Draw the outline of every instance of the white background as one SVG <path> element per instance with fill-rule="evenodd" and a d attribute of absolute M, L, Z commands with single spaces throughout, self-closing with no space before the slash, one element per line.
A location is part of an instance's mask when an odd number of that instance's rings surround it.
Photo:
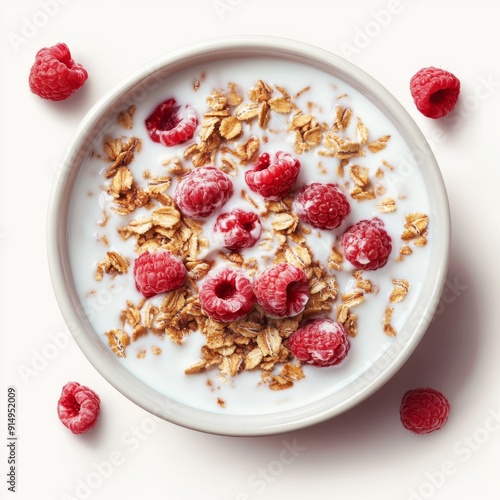
<path fill-rule="evenodd" d="M 500 439 L 500 349 L 498 291 L 500 168 L 498 163 L 500 95 L 500 8 L 496 1 L 426 0 L 321 1 L 223 0 L 154 1 L 150 0 L 1 0 L 0 157 L 0 322 L 1 332 L 0 497 L 26 500 L 167 498 L 175 500 L 349 499 L 392 500 L 498 498 Z M 156 419 L 126 399 L 99 375 L 69 336 L 52 291 L 45 250 L 46 210 L 57 165 L 82 118 L 96 101 L 131 72 L 168 51 L 209 38 L 235 34 L 276 35 L 311 43 L 350 59 L 386 86 L 413 116 L 431 144 L 441 168 L 449 194 L 453 223 L 453 237 L 447 285 L 436 317 L 418 348 L 398 374 L 373 396 L 341 416 L 308 429 L 277 436 L 257 438 L 232 438 L 203 434 Z M 28 91 L 28 73 L 38 48 L 65 41 L 75 59 L 86 67 L 90 76 L 83 89 L 65 102 L 47 103 Z M 462 85 L 460 104 L 450 117 L 436 122 L 421 116 L 414 106 L 408 88 L 410 77 L 421 67 L 432 65 L 448 69 L 460 78 Z M 437 433 L 415 437 L 401 427 L 398 412 L 401 396 L 407 389 L 424 385 L 441 389 L 453 405 L 448 424 Z M 94 388 L 102 398 L 102 413 L 96 428 L 85 436 L 74 436 L 57 420 L 56 405 L 62 386 L 71 379 Z M 7 491 L 6 403 L 8 385 L 17 387 L 17 493 Z"/>

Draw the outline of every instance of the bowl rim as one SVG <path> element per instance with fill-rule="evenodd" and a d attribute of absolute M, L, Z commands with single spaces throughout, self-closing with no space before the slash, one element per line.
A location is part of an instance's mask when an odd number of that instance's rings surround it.
<path fill-rule="evenodd" d="M 130 400 L 147 411 L 165 420 L 190 429 L 227 436 L 262 436 L 293 431 L 324 421 L 342 413 L 359 403 L 375 392 L 393 377 L 416 348 L 426 331 L 437 307 L 444 287 L 448 268 L 451 233 L 451 217 L 446 189 L 438 164 L 428 143 L 420 129 L 407 111 L 386 88 L 360 68 L 339 56 L 326 50 L 304 42 L 275 36 L 224 36 L 192 44 L 172 51 L 144 65 L 129 75 L 96 102 L 84 117 L 66 151 L 56 175 L 49 201 L 47 221 L 47 253 L 50 275 L 58 304 L 64 319 L 76 343 L 93 366 L 107 381 Z M 157 392 L 141 382 L 122 365 L 97 336 L 77 299 L 71 276 L 65 234 L 67 211 L 74 180 L 96 133 L 106 122 L 141 86 L 155 78 L 165 78 L 165 71 L 177 71 L 208 59 L 212 61 L 232 57 L 250 57 L 255 56 L 283 58 L 309 64 L 331 72 L 356 88 L 369 91 L 371 98 L 377 102 L 406 135 L 405 139 L 420 159 L 427 186 L 432 186 L 434 197 L 430 199 L 439 230 L 439 245 L 433 244 L 429 273 L 436 279 L 425 287 L 429 296 L 427 305 L 413 314 L 410 322 L 413 329 L 409 334 L 397 337 L 391 352 L 388 367 L 381 367 L 372 380 L 365 380 L 361 388 L 333 406 L 323 400 L 308 406 L 265 415 L 240 416 L 206 412 L 176 402 Z"/>

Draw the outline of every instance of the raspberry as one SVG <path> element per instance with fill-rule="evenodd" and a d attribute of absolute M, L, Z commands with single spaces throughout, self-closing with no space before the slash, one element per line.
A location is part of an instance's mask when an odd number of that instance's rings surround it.
<path fill-rule="evenodd" d="M 228 267 L 209 273 L 202 284 L 199 293 L 199 298 L 203 311 L 209 316 L 217 321 L 228 322 L 234 321 L 243 317 L 250 312 L 255 302 L 255 298 L 250 281 L 241 271 Z"/>
<path fill-rule="evenodd" d="M 230 250 L 237 250 L 254 246 L 261 234 L 262 228 L 258 216 L 253 212 L 249 212 L 239 209 L 235 209 L 230 212 L 224 213 L 218 216 L 214 227 L 214 231 L 222 235 L 224 247 Z"/>
<path fill-rule="evenodd" d="M 341 323 L 328 319 L 317 319 L 309 321 L 294 333 L 289 340 L 289 344 L 292 354 L 298 358 L 301 362 L 320 367 L 325 367 L 337 365 L 343 361 L 349 352 L 350 346 L 346 329 Z"/>
<path fill-rule="evenodd" d="M 254 169 L 245 172 L 245 180 L 251 190 L 260 194 L 265 198 L 271 200 L 278 200 L 286 196 L 295 183 L 299 173 L 300 168 L 300 164 L 299 160 L 288 153 L 279 150 L 275 155 L 274 161 L 271 161 L 270 155 L 266 153 L 261 154 L 258 162 Z"/>
<path fill-rule="evenodd" d="M 460 82 L 456 76 L 445 70 L 433 67 L 428 67 L 420 70 L 411 78 L 410 85 L 410 90 L 416 106 L 419 111 L 427 117 L 437 119 L 445 116 L 454 109 L 458 99 L 460 91 Z"/>
<path fill-rule="evenodd" d="M 181 260 L 169 251 L 165 250 L 160 250 L 152 253 L 148 252 L 144 252 L 135 260 L 133 272 L 137 289 L 146 297 L 150 297 L 160 293 L 170 291 L 179 287 L 185 282 L 187 272 L 185 267 Z"/>
<path fill-rule="evenodd" d="M 268 314 L 277 317 L 289 317 L 294 316 L 302 312 L 309 299 L 309 289 L 307 276 L 303 270 L 287 263 L 280 263 L 262 273 L 257 279 L 254 284 L 254 292 L 258 302 Z"/>
<path fill-rule="evenodd" d="M 183 176 L 177 186 L 175 192 L 175 201 L 185 216 L 197 218 L 210 216 L 213 212 L 222 207 L 232 195 L 234 190 L 232 181 L 229 176 L 220 170 L 212 166 L 205 166 L 196 168 Z"/>
<path fill-rule="evenodd" d="M 82 434 L 94 427 L 100 413 L 100 398 L 93 390 L 76 382 L 69 382 L 63 387 L 57 408 L 58 416 L 62 423 L 75 434 Z"/>
<path fill-rule="evenodd" d="M 429 387 L 413 389 L 408 391 L 403 396 L 400 408 L 400 416 L 403 426 L 408 430 L 415 434 L 424 434 L 432 432 L 441 428 L 447 421 L 450 410 L 450 405 L 447 398 L 439 391 Z"/>
<path fill-rule="evenodd" d="M 193 135 L 197 125 L 198 121 L 194 108 L 190 105 L 178 106 L 174 98 L 170 98 L 159 104 L 145 120 L 145 124 L 149 135 L 152 140 L 165 146 L 172 146 L 190 139 Z"/>
<path fill-rule="evenodd" d="M 333 229 L 338 228 L 349 214 L 351 209 L 348 201 L 346 197 L 335 184 L 330 184 L 312 183 L 301 188 L 294 203 L 294 209 L 297 215 L 302 221 L 320 229 Z"/>
<path fill-rule="evenodd" d="M 384 228 L 384 222 L 375 216 L 372 220 L 363 220 L 350 227 L 343 235 L 341 239 L 341 244 L 346 258 L 356 269 L 373 270 L 383 267 L 387 262 L 392 249 L 392 242 L 391 238 Z"/>
<path fill-rule="evenodd" d="M 30 71 L 29 78 L 29 85 L 32 92 L 45 99 L 54 101 L 58 101 L 66 99 L 82 86 L 88 77 L 88 74 L 81 64 L 75 63 L 71 57 L 70 51 L 66 44 L 59 43 L 51 47 L 39 49 L 35 57 L 35 61 Z"/>

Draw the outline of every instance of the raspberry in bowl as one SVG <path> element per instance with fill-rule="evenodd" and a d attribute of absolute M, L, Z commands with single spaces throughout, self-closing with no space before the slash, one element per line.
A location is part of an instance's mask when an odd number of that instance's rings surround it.
<path fill-rule="evenodd" d="M 438 166 L 420 131 L 403 108 L 383 87 L 355 66 L 320 49 L 288 40 L 253 37 L 233 40 L 215 40 L 192 46 L 149 65 L 122 84 L 91 111 L 78 133 L 55 185 L 49 231 L 51 272 L 59 303 L 79 345 L 99 372 L 132 401 L 168 421 L 201 431 L 229 435 L 264 435 L 294 430 L 333 417 L 366 398 L 397 372 L 422 338 L 439 300 L 447 269 L 449 242 L 449 208 Z"/>

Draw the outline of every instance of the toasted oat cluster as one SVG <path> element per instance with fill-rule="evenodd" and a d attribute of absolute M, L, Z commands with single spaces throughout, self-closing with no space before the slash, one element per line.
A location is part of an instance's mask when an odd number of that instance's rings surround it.
<path fill-rule="evenodd" d="M 380 291 L 376 282 L 362 269 L 347 271 L 342 245 L 333 245 L 327 262 L 322 264 L 316 259 L 310 236 L 317 230 L 301 221 L 293 209 L 294 191 L 278 200 L 257 200 L 257 194 L 245 189 L 234 194 L 255 208 L 264 228 L 257 244 L 261 257 L 245 257 L 243 252 L 222 247 L 213 252 L 212 243 L 204 232 L 204 221 L 185 216 L 176 201 L 173 189 L 183 175 L 199 167 L 214 165 L 234 179 L 239 176 L 265 152 L 266 137 L 274 132 L 268 128 L 272 113 L 286 117 L 287 131 L 293 139 L 293 151 L 298 156 L 313 149 L 317 151 L 319 172 L 325 171 L 322 161 L 336 161 L 339 184 L 354 204 L 376 199 L 376 209 L 383 215 L 398 211 L 398 200 L 387 196 L 383 178 L 395 169 L 382 158 L 374 176 L 362 163 L 362 158 L 382 152 L 391 139 L 390 135 L 372 138 L 366 125 L 350 108 L 337 103 L 332 124 L 319 121 L 315 115 L 316 103 L 310 103 L 307 109 L 299 109 L 295 98 L 309 91 L 307 87 L 292 96 L 283 88 L 259 80 L 246 93 L 231 81 L 224 90 L 216 90 L 206 97 L 206 106 L 193 139 L 182 147 L 182 154 L 170 157 L 164 164 L 165 175 L 152 177 L 147 165 L 137 169 L 143 142 L 135 137 L 110 137 L 105 140 L 104 151 L 106 191 L 113 199 L 112 211 L 125 219 L 118 231 L 123 241 L 134 241 L 135 255 L 120 255 L 117 251 L 108 250 L 96 265 L 95 280 L 100 282 L 103 276 L 132 273 L 132 260 L 144 252 L 168 250 L 181 259 L 187 269 L 187 279 L 181 287 L 161 294 L 161 300 L 152 301 L 145 297 L 137 303 L 128 299 L 114 329 L 104 332 L 110 347 L 118 357 L 127 357 L 129 345 L 146 335 L 156 335 L 159 342 L 165 338 L 177 344 L 196 332 L 205 336 L 199 359 L 185 366 L 187 376 L 216 369 L 223 378 L 233 377 L 245 370 L 260 371 L 261 380 L 273 390 L 287 389 L 305 376 L 300 362 L 292 355 L 287 341 L 306 320 L 327 316 L 344 325 L 351 339 L 358 334 L 358 306 Z M 218 321 L 203 312 L 199 298 L 200 285 L 209 272 L 220 262 L 240 270 L 253 279 L 266 267 L 286 263 L 304 271 L 308 279 L 309 298 L 302 312 L 292 317 L 280 318 L 272 317 L 257 303 L 245 317 L 229 322 Z M 410 256 L 414 247 L 426 246 L 429 217 L 422 213 L 409 213 L 400 234 L 401 246 L 392 260 L 398 262 Z M 398 335 L 391 322 L 394 309 L 409 293 L 411 283 L 403 277 L 393 278 L 391 291 L 385 310 L 380 313 L 380 329 L 388 336 Z M 131 105 L 119 114 L 117 123 L 127 131 L 132 128 L 136 107 Z M 338 272 L 351 272 L 349 289 L 341 291 L 337 277 Z M 106 226 L 110 215 L 104 211 L 101 225 Z M 150 351 L 155 355 L 161 354 L 161 347 L 153 346 Z M 141 350 L 136 356 L 146 358 L 148 352 Z M 265 133 L 258 135 L 252 132 L 257 128 Z M 355 134 L 351 139 L 347 131 L 353 129 Z"/>

